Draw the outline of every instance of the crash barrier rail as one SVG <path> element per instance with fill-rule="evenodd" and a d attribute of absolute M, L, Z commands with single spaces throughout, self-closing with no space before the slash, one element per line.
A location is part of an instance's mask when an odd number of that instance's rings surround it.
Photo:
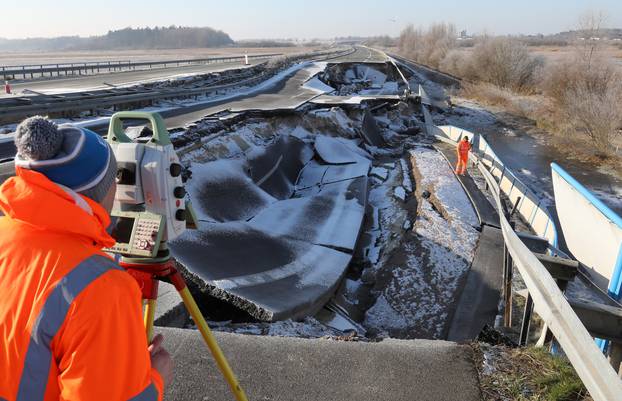
<path fill-rule="evenodd" d="M 474 149 L 478 151 L 483 163 L 488 167 L 490 172 L 495 179 L 504 195 L 508 198 L 511 203 L 513 208 L 538 236 L 546 238 L 553 247 L 558 248 L 558 237 L 556 224 L 544 203 L 526 184 L 519 179 L 515 173 L 511 171 L 495 153 L 484 137 L 472 133 L 462 129 L 450 126 L 441 126 L 440 129 L 453 140 L 457 142 L 465 135 L 471 138 L 478 138 L 474 145 Z"/>
<path fill-rule="evenodd" d="M 505 165 L 482 135 L 477 135 L 466 130 L 452 126 L 435 126 L 429 112 L 424 106 L 424 116 L 427 132 L 436 137 L 447 138 L 456 143 L 460 141 L 463 136 L 468 136 L 473 142 L 473 150 L 481 157 L 481 161 L 487 166 L 498 184 L 503 194 L 509 199 L 513 208 L 538 236 L 546 238 L 553 248 L 558 248 L 558 237 L 556 224 L 542 200 Z"/>
<path fill-rule="evenodd" d="M 481 160 L 477 164 L 493 194 L 500 218 L 500 223 L 505 245 L 511 257 L 511 262 L 517 267 L 526 286 L 534 309 L 553 334 L 594 400 L 601 401 L 622 400 L 622 382 L 598 347 L 546 268 L 521 240 L 512 227 L 503 212 L 500 186 L 486 164 Z"/>
<path fill-rule="evenodd" d="M 141 103 L 182 97 L 189 98 L 194 97 L 240 85 L 251 85 L 265 78 L 264 72 L 247 77 L 244 73 L 226 77 L 227 81 L 235 80 L 233 83 L 218 84 L 226 79 L 220 79 L 207 86 L 191 87 L 186 86 L 170 88 L 119 88 L 62 94 L 29 96 L 25 97 L 13 97 L 0 99 L 0 122 L 12 122 L 36 113 L 59 113 L 67 111 L 76 112 L 95 109 L 123 104 Z"/>
<path fill-rule="evenodd" d="M 150 69 L 156 67 L 164 68 L 171 66 L 191 65 L 234 62 L 241 62 L 247 59 L 252 60 L 267 59 L 286 55 L 282 53 L 267 53 L 261 54 L 231 56 L 202 58 L 196 59 L 185 59 L 154 61 L 141 61 L 137 62 L 127 61 L 112 61 L 73 63 L 42 64 L 11 66 L 0 66 L 0 75 L 4 79 L 10 78 L 13 79 L 18 76 L 34 78 L 35 74 L 41 77 L 50 76 L 60 76 L 62 71 L 66 75 L 73 74 L 71 75 L 86 73 L 98 73 L 102 70 L 112 71 L 135 70 L 141 67 L 145 67 Z M 336 52 L 334 50 L 315 50 L 312 55 L 324 55 Z M 290 54 L 289 56 L 301 55 L 299 54 Z"/>
<path fill-rule="evenodd" d="M 111 71 L 134 70 L 143 67 L 151 68 L 201 64 L 223 63 L 230 62 L 243 61 L 247 56 L 249 60 L 265 59 L 283 55 L 282 53 L 269 53 L 263 54 L 204 58 L 194 59 L 186 59 L 155 61 L 143 61 L 139 62 L 125 61 L 112 61 L 73 63 L 44 64 L 34 65 L 6 66 L 0 66 L 0 74 L 3 80 L 9 78 L 13 79 L 17 76 L 22 76 L 25 80 L 29 75 L 32 80 L 37 75 L 40 77 L 50 76 L 48 77 L 59 76 L 63 73 L 67 75 L 98 73 L 102 71 Z"/>
<path fill-rule="evenodd" d="M 505 253 L 504 268 L 504 282 L 511 281 L 511 270 L 513 265 L 517 267 L 527 288 L 525 311 L 520 338 L 526 337 L 529 326 L 529 321 L 532 310 L 539 314 L 545 325 L 545 333 L 549 330 L 554 336 L 593 398 L 598 401 L 603 400 L 622 400 L 622 382 L 595 342 L 585 326 L 563 294 L 559 284 L 541 261 L 543 255 L 537 256 L 528 248 L 512 227 L 502 205 L 501 194 L 506 192 L 502 189 L 503 177 L 509 177 L 508 173 L 503 170 L 501 161 L 483 138 L 455 127 L 438 127 L 434 125 L 428 110 L 423 106 L 424 117 L 427 133 L 445 142 L 455 145 L 463 135 L 479 139 L 474 148 L 474 159 L 479 170 L 482 174 L 494 198 L 500 219 L 500 227 L 504 240 Z M 507 291 L 511 294 L 511 286 L 504 286 L 504 302 L 511 302 L 511 295 L 508 299 Z M 549 249 L 555 250 L 554 255 L 564 255 L 550 244 Z M 506 305 L 506 311 L 511 310 L 511 306 Z M 593 310 L 591 304 L 588 309 Z"/>
<path fill-rule="evenodd" d="M 459 77 L 453 75 L 433 68 L 417 62 L 398 55 L 393 53 L 388 53 L 388 55 L 396 60 L 402 64 L 406 65 L 410 64 L 423 71 L 427 74 L 433 76 L 437 82 L 438 82 L 452 86 L 459 87 L 462 85 L 463 79 Z"/>

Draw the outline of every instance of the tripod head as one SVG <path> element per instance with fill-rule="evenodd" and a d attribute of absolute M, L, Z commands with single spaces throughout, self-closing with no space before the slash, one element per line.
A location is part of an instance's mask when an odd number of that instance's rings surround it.
<path fill-rule="evenodd" d="M 196 219 L 190 201 L 186 199 L 186 193 L 181 176 L 183 168 L 171 142 L 162 117 L 156 112 L 116 112 L 111 118 L 107 138 L 117 160 L 117 190 L 111 216 L 116 220 L 111 234 L 118 242 L 107 251 L 123 255 L 123 261 L 151 263 L 167 261 L 169 257 L 166 241 L 175 239 L 185 231 L 188 226 L 195 226 Z M 139 135 L 128 136 L 124 128 L 124 122 L 138 122 L 147 123 L 146 127 L 140 129 Z"/>

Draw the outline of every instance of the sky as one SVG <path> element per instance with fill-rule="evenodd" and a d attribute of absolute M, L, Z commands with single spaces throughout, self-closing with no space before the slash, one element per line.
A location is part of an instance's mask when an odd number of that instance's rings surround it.
<path fill-rule="evenodd" d="M 469 33 L 516 34 L 553 33 L 573 29 L 581 15 L 589 10 L 602 11 L 608 16 L 606 23 L 607 27 L 622 27 L 622 0 L 496 0 L 447 1 L 443 0 L 305 0 L 236 0 L 232 1 L 190 0 L 53 0 L 0 0 L 0 38 L 51 37 L 69 35 L 87 36 L 104 34 L 109 30 L 133 27 L 181 25 L 186 26 L 207 26 L 227 32 L 233 39 L 328 38 L 339 36 L 367 36 L 384 35 L 397 36 L 406 25 L 425 26 L 435 22 L 452 22 L 460 30 L 466 29 Z"/>

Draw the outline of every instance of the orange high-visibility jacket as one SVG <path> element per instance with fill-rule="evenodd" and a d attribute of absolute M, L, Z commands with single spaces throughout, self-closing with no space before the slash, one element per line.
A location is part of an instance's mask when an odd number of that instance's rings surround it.
<path fill-rule="evenodd" d="M 471 146 L 470 142 L 466 141 L 460 141 L 457 148 L 459 154 L 461 159 L 467 159 L 468 157 L 469 151 L 471 150 Z"/>
<path fill-rule="evenodd" d="M 108 214 L 100 205 L 54 183 L 38 172 L 17 168 L 17 176 L 9 179 L 0 188 L 0 207 L 5 215 L 0 222 L 0 401 L 70 400 L 75 401 L 162 400 L 163 379 L 151 366 L 146 336 L 142 321 L 141 293 L 135 280 L 102 252 L 102 248 L 114 245 L 114 240 L 104 231 L 110 221 Z"/>

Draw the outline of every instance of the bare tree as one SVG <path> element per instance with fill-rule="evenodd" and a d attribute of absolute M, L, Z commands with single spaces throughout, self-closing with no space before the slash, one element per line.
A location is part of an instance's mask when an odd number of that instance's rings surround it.
<path fill-rule="evenodd" d="M 532 90 L 534 85 L 537 70 L 543 63 L 542 59 L 533 56 L 529 51 L 525 45 L 517 40 L 509 38 L 498 37 L 494 38 L 486 38 L 474 47 L 472 58 L 473 70 L 479 80 L 491 83 L 500 87 L 523 92 Z"/>
<path fill-rule="evenodd" d="M 605 14 L 601 11 L 590 10 L 581 15 L 578 21 L 576 35 L 576 46 L 578 58 L 587 68 L 591 67 L 594 56 L 602 46 L 602 30 L 607 18 Z"/>

